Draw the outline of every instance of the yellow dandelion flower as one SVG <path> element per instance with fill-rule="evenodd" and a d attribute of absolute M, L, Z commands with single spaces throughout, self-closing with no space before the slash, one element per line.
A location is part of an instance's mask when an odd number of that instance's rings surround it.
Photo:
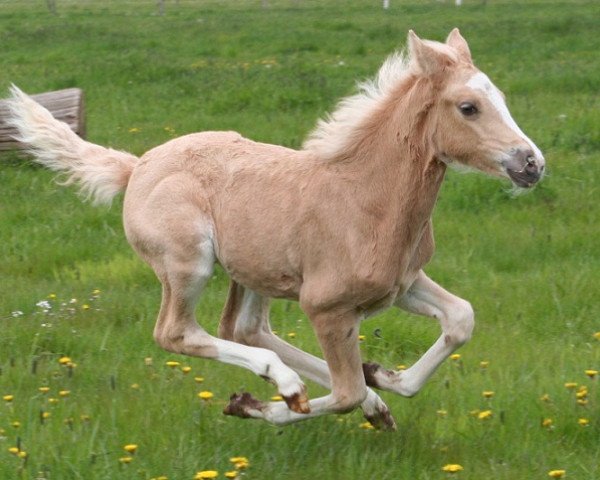
<path fill-rule="evenodd" d="M 168 477 L 166 476 L 159 476 L 158 478 L 157 476 L 155 480 L 168 480 Z"/>
<path fill-rule="evenodd" d="M 82 307 L 83 310 L 89 310 L 91 308 L 89 304 L 83 304 Z"/>
<path fill-rule="evenodd" d="M 578 424 L 581 426 L 588 426 L 590 422 L 589 419 L 585 418 L 579 418 L 578 420 Z"/>
<path fill-rule="evenodd" d="M 52 300 L 57 298 L 57 295 L 53 293 L 50 293 L 47 297 L 48 299 L 52 299 Z"/>
<path fill-rule="evenodd" d="M 402 371 L 407 369 L 407 366 L 403 364 L 399 364 L 401 365 L 397 365 L 396 368 L 397 370 Z"/>
<path fill-rule="evenodd" d="M 273 401 L 275 402 L 279 401 L 283 401 L 283 397 L 280 395 L 275 395 L 270 398 L 272 402 Z"/>
<path fill-rule="evenodd" d="M 544 402 L 550 402 L 551 399 L 550 398 L 549 394 L 546 393 L 540 397 L 540 400 Z"/>
<path fill-rule="evenodd" d="M 194 377 L 194 381 L 198 383 L 201 383 L 205 381 L 204 377 L 199 376 L 195 376 L 197 377 Z"/>
<path fill-rule="evenodd" d="M 125 451 L 131 454 L 135 454 L 138 448 L 138 445 L 136 444 L 128 444 L 123 447 L 123 448 Z"/>
<path fill-rule="evenodd" d="M 480 420 L 486 420 L 492 417 L 493 416 L 493 412 L 490 410 L 485 410 L 478 413 L 477 418 Z"/>
<path fill-rule="evenodd" d="M 62 356 L 64 357 L 59 358 L 58 362 L 62 365 L 66 365 L 70 363 L 71 363 L 71 358 L 66 356 Z"/>
<path fill-rule="evenodd" d="M 242 461 L 234 464 L 235 468 L 238 470 L 242 470 L 246 469 L 250 465 L 248 461 Z"/>
<path fill-rule="evenodd" d="M 366 339 L 366 336 L 361 334 L 361 335 L 358 336 L 358 340 L 362 342 L 363 341 Z"/>
<path fill-rule="evenodd" d="M 585 369 L 585 374 L 589 377 L 593 379 L 594 378 L 599 374 L 598 370 L 591 369 L 587 369 L 586 371 Z"/>
<path fill-rule="evenodd" d="M 442 409 L 436 411 L 437 415 L 441 417 L 445 417 L 446 416 L 448 412 L 446 410 Z"/>
<path fill-rule="evenodd" d="M 456 473 L 464 470 L 464 469 L 461 465 L 457 464 L 448 464 L 442 467 L 442 471 L 449 473 Z"/>
<path fill-rule="evenodd" d="M 577 404 L 581 406 L 586 406 L 588 404 L 588 400 L 585 398 L 581 398 L 577 399 Z"/>
<path fill-rule="evenodd" d="M 566 382 L 564 385 L 565 388 L 570 389 L 574 389 L 579 385 L 575 382 Z"/>
<path fill-rule="evenodd" d="M 548 475 L 553 478 L 563 478 L 566 474 L 566 470 L 552 470 L 548 472 Z"/>
<path fill-rule="evenodd" d="M 600 330 L 599 332 L 595 332 L 593 335 L 594 338 L 598 340 L 600 340 Z"/>
<path fill-rule="evenodd" d="M 580 389 L 580 390 L 576 392 L 576 398 L 580 399 L 585 398 L 587 397 L 588 393 L 588 392 L 587 388 L 583 389 Z"/>
<path fill-rule="evenodd" d="M 553 420 L 550 418 L 544 418 L 542 421 L 542 427 L 548 428 L 552 426 L 553 424 Z"/>
<path fill-rule="evenodd" d="M 481 361 L 480 364 L 479 363 L 481 369 L 486 369 L 489 365 L 490 362 L 488 361 Z"/>
<path fill-rule="evenodd" d="M 133 458 L 134 457 L 128 456 L 124 456 L 119 458 L 119 462 L 124 463 L 122 464 L 127 464 L 132 462 Z"/>
<path fill-rule="evenodd" d="M 140 132 L 140 128 L 136 127 L 131 127 L 133 128 L 129 128 L 128 132 L 131 133 L 138 133 Z"/>
<path fill-rule="evenodd" d="M 189 366 L 183 366 L 181 369 L 181 371 L 185 374 L 187 374 L 193 369 Z"/>
<path fill-rule="evenodd" d="M 291 338 L 295 338 L 296 337 L 296 333 L 294 332 L 289 332 L 287 335 L 287 337 Z"/>
<path fill-rule="evenodd" d="M 4 395 L 3 398 L 4 401 L 7 402 L 12 402 L 14 398 L 14 395 Z"/>
<path fill-rule="evenodd" d="M 26 457 L 28 456 L 27 452 L 23 451 L 19 451 L 21 452 L 18 452 L 18 457 L 22 459 L 28 458 Z"/>
<path fill-rule="evenodd" d="M 374 429 L 374 426 L 369 422 L 367 421 L 360 424 L 359 427 L 360 428 L 368 430 L 370 429 Z"/>
<path fill-rule="evenodd" d="M 64 397 L 65 397 L 69 396 L 71 392 L 68 390 L 63 390 L 59 391 L 59 396 Z"/>
<path fill-rule="evenodd" d="M 218 471 L 210 470 L 206 470 L 208 471 L 201 471 L 197 472 L 194 478 L 194 480 L 208 480 L 213 479 L 218 477 Z"/>
<path fill-rule="evenodd" d="M 234 479 L 238 476 L 238 471 L 234 471 L 229 471 L 224 473 L 225 478 Z"/>
<path fill-rule="evenodd" d="M 49 398 L 48 401 L 50 404 L 55 404 L 59 402 L 59 399 L 55 398 Z"/>
<path fill-rule="evenodd" d="M 152 357 L 146 357 L 144 360 L 145 365 L 147 366 L 151 366 L 153 365 L 153 361 Z"/>
<path fill-rule="evenodd" d="M 135 383 L 131 385 L 131 388 L 136 390 L 140 388 L 140 385 L 137 383 Z"/>
<path fill-rule="evenodd" d="M 166 365 L 172 368 L 174 368 L 180 366 L 180 362 L 176 361 L 168 361 L 167 360 Z"/>
<path fill-rule="evenodd" d="M 231 457 L 229 460 L 230 462 L 234 464 L 239 463 L 249 463 L 249 461 L 247 457 L 239 456 L 235 457 Z"/>
<path fill-rule="evenodd" d="M 212 398 L 213 398 L 214 394 L 212 392 L 208 391 L 202 391 L 198 393 L 198 397 L 202 399 L 203 400 L 208 400 Z"/>
<path fill-rule="evenodd" d="M 41 413 L 41 418 L 43 419 L 47 419 L 51 417 L 51 413 L 46 411 L 45 411 Z"/>
<path fill-rule="evenodd" d="M 488 399 L 494 396 L 495 392 L 493 391 L 483 391 L 482 394 L 483 397 Z"/>
<path fill-rule="evenodd" d="M 450 354 L 450 359 L 454 361 L 457 361 L 461 359 L 461 354 L 452 354 L 451 356 Z"/>
<path fill-rule="evenodd" d="M 18 447 L 10 447 L 9 449 L 8 447 L 8 452 L 12 454 L 17 455 L 19 452 L 20 451 Z"/>
<path fill-rule="evenodd" d="M 92 295 L 96 296 L 100 294 L 101 292 L 101 290 L 99 289 L 95 289 L 92 291 Z"/>
<path fill-rule="evenodd" d="M 18 428 L 22 425 L 21 424 L 19 421 L 13 421 L 11 424 L 12 427 L 14 428 Z"/>
<path fill-rule="evenodd" d="M 50 388 L 46 386 L 42 386 L 44 387 L 39 387 L 38 389 L 41 393 L 45 393 L 44 394 L 49 392 L 50 390 Z"/>

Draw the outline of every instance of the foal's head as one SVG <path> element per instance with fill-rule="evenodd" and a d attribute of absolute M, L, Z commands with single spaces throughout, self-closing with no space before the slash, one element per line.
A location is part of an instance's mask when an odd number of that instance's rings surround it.
<path fill-rule="evenodd" d="M 442 161 L 467 166 L 496 176 L 510 178 L 515 185 L 521 187 L 531 187 L 542 177 L 545 165 L 544 157 L 534 143 L 525 135 L 512 118 L 506 105 L 502 92 L 492 83 L 488 77 L 474 66 L 467 42 L 455 28 L 444 43 L 421 40 L 411 31 L 408 36 L 412 67 L 417 69 L 417 75 L 426 77 L 432 81 L 437 95 L 429 111 L 430 119 L 434 122 L 433 135 L 436 156 Z"/>

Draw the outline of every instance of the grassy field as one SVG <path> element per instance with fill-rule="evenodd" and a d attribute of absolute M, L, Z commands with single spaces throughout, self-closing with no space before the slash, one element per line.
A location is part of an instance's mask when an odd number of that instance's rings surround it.
<path fill-rule="evenodd" d="M 512 197 L 506 184 L 478 175 L 448 174 L 435 213 L 437 253 L 426 271 L 446 288 L 473 302 L 477 323 L 473 341 L 460 350 L 460 359 L 447 361 L 418 396 L 410 400 L 383 393 L 397 420 L 398 433 L 386 433 L 363 428 L 360 412 L 323 418 L 283 428 L 221 415 L 230 393 L 247 389 L 264 400 L 275 394 L 272 387 L 246 371 L 202 360 L 169 355 L 153 343 L 152 330 L 161 295 L 157 279 L 129 248 L 122 232 L 120 200 L 109 210 L 82 203 L 73 190 L 57 187 L 51 174 L 9 153 L 0 157 L 0 479 L 147 479 L 191 480 L 199 470 L 217 470 L 220 478 L 235 469 L 229 457 L 246 456 L 250 464 L 242 473 L 247 480 L 445 479 L 444 464 L 459 464 L 465 468 L 453 477 L 462 479 L 527 480 L 548 478 L 551 470 L 566 470 L 566 479 L 600 479 L 600 379 L 587 376 L 585 370 L 600 368 L 600 304 L 600 215 L 598 205 L 600 178 L 600 39 L 597 30 L 600 7 L 595 1 L 469 2 L 457 9 L 451 1 L 394 1 L 387 12 L 375 1 L 270 0 L 267 9 L 258 1 L 167 1 L 165 15 L 159 16 L 155 1 L 57 0 L 57 15 L 50 14 L 44 2 L 6 0 L 0 3 L 0 97 L 12 82 L 31 93 L 74 86 L 85 89 L 89 140 L 138 154 L 174 136 L 200 130 L 231 129 L 257 140 L 297 147 L 319 117 L 334 106 L 337 99 L 352 92 L 355 81 L 373 75 L 387 54 L 403 46 L 409 27 L 424 37 L 441 40 L 456 25 L 469 41 L 476 62 L 505 92 L 515 120 L 545 152 L 550 175 L 530 195 Z M 435 322 L 391 310 L 363 324 L 363 357 L 391 366 L 414 363 L 440 332 Z M 273 328 L 292 343 L 316 354 L 319 350 L 308 322 L 295 303 L 273 302 Z M 218 269 L 198 308 L 198 319 L 214 333 L 229 281 Z M 197 396 L 201 390 L 215 395 L 205 402 Z M 133 456 L 122 448 L 128 444 L 139 445 Z M 27 453 L 25 459 L 8 451 L 10 447 Z M 323 391 L 309 383 L 311 397 Z"/>

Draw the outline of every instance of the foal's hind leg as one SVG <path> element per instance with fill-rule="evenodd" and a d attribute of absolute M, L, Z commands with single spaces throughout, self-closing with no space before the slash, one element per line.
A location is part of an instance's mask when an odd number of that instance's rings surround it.
<path fill-rule="evenodd" d="M 246 368 L 258 375 L 276 384 L 281 395 L 289 400 L 290 408 L 297 412 L 304 413 L 308 412 L 308 401 L 305 391 L 305 387 L 296 372 L 285 365 L 274 352 L 261 348 L 251 347 L 213 337 L 201 328 L 195 320 L 194 311 L 197 298 L 207 281 L 211 277 L 214 261 L 213 245 L 209 238 L 199 243 L 196 251 L 177 252 L 177 247 L 171 244 L 170 251 L 163 254 L 160 262 L 154 266 L 163 285 L 162 303 L 154 334 L 157 343 L 167 350 L 177 353 L 213 359 Z"/>
<path fill-rule="evenodd" d="M 438 339 L 416 363 L 408 369 L 401 372 L 395 372 L 383 369 L 379 365 L 371 363 L 363 366 L 368 385 L 378 388 L 393 391 L 405 396 L 412 396 L 416 394 L 441 363 L 455 350 L 470 339 L 474 323 L 473 311 L 469 302 L 450 293 L 427 277 L 421 270 L 417 278 L 406 294 L 401 297 L 396 301 L 396 305 L 410 312 L 428 316 L 439 320 L 442 328 L 442 334 Z"/>
<path fill-rule="evenodd" d="M 325 361 L 299 349 L 282 340 L 272 332 L 269 322 L 269 300 L 242 286 L 232 281 L 230 287 L 228 300 L 221 321 L 219 332 L 220 336 L 231 339 L 244 344 L 266 348 L 277 353 L 284 363 L 291 367 L 299 374 L 326 388 L 331 388 L 329 369 Z M 366 418 L 377 428 L 395 429 L 395 422 L 387 406 L 373 390 L 368 387 L 366 400 L 360 405 Z"/>

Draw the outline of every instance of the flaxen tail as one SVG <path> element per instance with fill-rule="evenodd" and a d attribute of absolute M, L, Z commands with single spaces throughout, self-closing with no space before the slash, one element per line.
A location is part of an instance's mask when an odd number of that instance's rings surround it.
<path fill-rule="evenodd" d="M 44 108 L 13 85 L 11 89 L 11 97 L 8 102 L 10 114 L 7 123 L 18 130 L 15 139 L 25 145 L 39 163 L 66 176 L 64 184 L 78 184 L 82 193 L 96 204 L 110 203 L 116 194 L 125 189 L 138 158 L 128 153 L 117 151 L 87 142 L 80 138 L 64 123 L 57 120 Z"/>

